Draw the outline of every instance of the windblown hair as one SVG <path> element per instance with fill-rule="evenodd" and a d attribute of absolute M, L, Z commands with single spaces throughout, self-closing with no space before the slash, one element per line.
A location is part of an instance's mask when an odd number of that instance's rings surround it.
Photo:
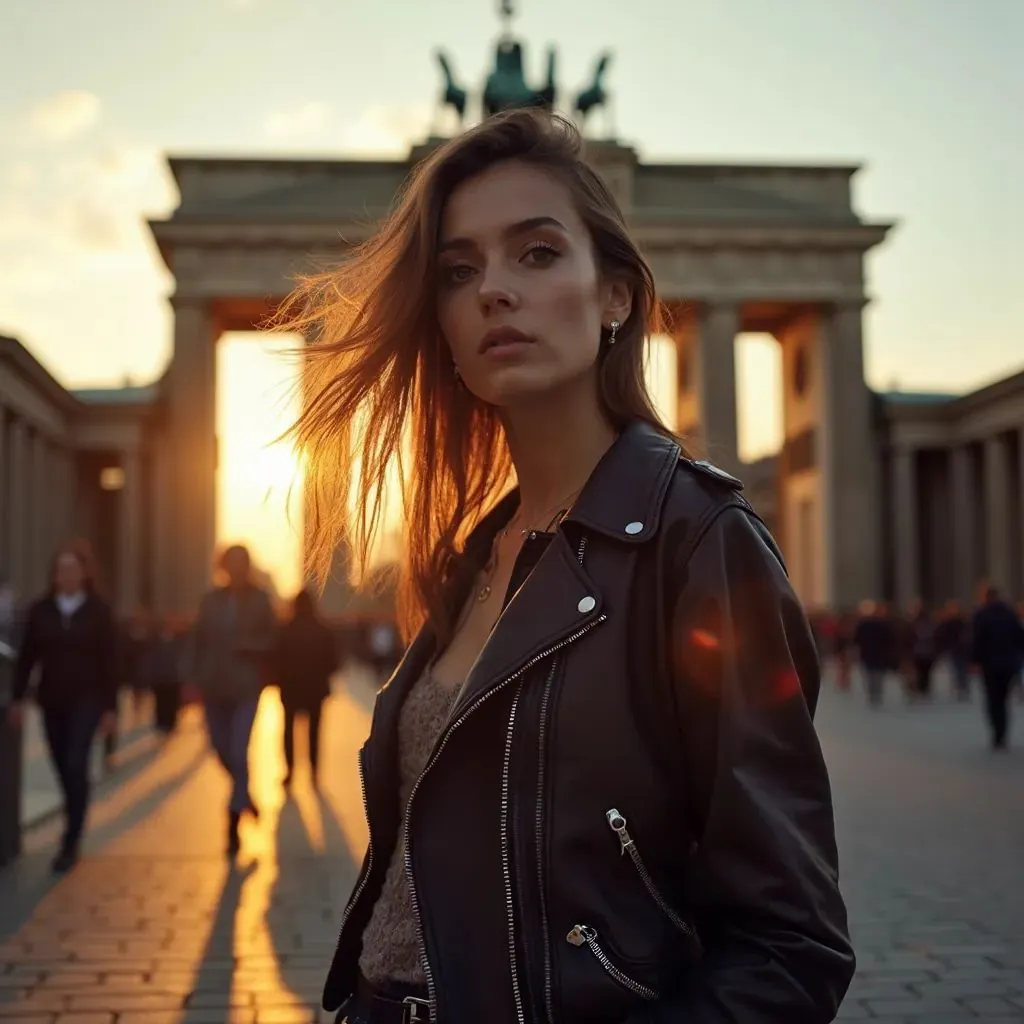
<path fill-rule="evenodd" d="M 584 160 L 582 138 L 569 120 L 537 111 L 517 111 L 497 116 L 445 143 L 415 167 L 384 225 L 336 268 L 301 280 L 270 326 L 301 333 L 307 341 L 302 379 L 304 408 L 293 434 L 306 463 L 307 558 L 321 579 L 330 572 L 337 550 L 348 551 L 360 577 L 365 575 L 382 524 L 388 482 L 397 483 L 404 520 L 404 553 L 398 587 L 399 624 L 407 638 L 427 619 L 442 643 L 450 637 L 453 613 L 444 600 L 444 585 L 468 534 L 512 481 L 511 457 L 496 410 L 459 385 L 437 315 L 439 230 L 446 202 L 457 186 L 502 161 L 517 160 L 547 170 L 567 186 L 589 231 L 601 273 L 630 285 L 634 305 L 613 346 L 602 344 L 598 379 L 604 412 L 616 427 L 640 418 L 664 431 L 647 390 L 644 375 L 644 341 L 661 327 L 653 275 L 628 234 L 620 208 L 605 182 Z"/>

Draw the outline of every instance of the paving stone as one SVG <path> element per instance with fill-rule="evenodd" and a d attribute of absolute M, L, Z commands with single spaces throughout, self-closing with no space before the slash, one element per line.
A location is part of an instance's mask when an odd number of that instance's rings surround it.
<path fill-rule="evenodd" d="M 155 758 L 100 795 L 93 810 L 84 858 L 74 872 L 54 882 L 46 871 L 60 823 L 29 833 L 22 862 L 0 873 L 0 1022 L 103 1024 L 292 1024 L 331 1019 L 316 1007 L 366 833 L 354 756 L 366 733 L 368 701 L 343 689 L 325 707 L 321 795 L 313 793 L 299 776 L 292 796 L 281 792 L 280 707 L 273 690 L 265 693 L 253 738 L 253 790 L 263 812 L 259 822 L 243 824 L 243 856 L 230 868 L 222 853 L 227 782 L 191 723 Z M 816 720 L 833 782 L 844 886 L 859 969 L 838 1021 L 885 1020 L 887 1024 L 1024 1021 L 1024 897 L 1020 851 L 1024 849 L 1024 754 L 1018 748 L 996 758 L 987 749 L 978 703 L 957 706 L 941 692 L 932 706 L 906 707 L 901 699 L 871 713 L 859 691 L 839 695 L 827 681 Z"/>

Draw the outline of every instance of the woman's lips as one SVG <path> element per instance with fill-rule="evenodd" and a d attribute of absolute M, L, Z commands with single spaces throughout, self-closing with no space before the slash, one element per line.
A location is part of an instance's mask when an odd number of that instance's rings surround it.
<path fill-rule="evenodd" d="M 514 328 L 509 327 L 493 328 L 485 334 L 480 343 L 479 350 L 481 354 L 509 352 L 517 350 L 524 346 L 534 344 L 533 338 Z"/>

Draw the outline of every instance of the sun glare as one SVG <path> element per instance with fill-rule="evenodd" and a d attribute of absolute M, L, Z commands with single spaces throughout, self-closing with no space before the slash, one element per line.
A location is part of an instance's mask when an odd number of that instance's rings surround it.
<path fill-rule="evenodd" d="M 269 574 L 277 591 L 284 596 L 296 591 L 302 582 L 302 467 L 291 445 L 277 439 L 294 422 L 299 410 L 296 364 L 283 353 L 295 347 L 295 339 L 254 334 L 227 334 L 218 343 L 218 490 L 217 531 L 218 543 L 239 542 L 249 545 L 256 565 Z"/>

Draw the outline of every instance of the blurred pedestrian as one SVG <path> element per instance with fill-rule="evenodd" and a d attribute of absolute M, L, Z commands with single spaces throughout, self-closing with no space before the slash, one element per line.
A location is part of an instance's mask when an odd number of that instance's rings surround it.
<path fill-rule="evenodd" d="M 983 588 L 982 601 L 973 618 L 973 660 L 979 667 L 985 691 L 985 706 L 991 732 L 991 741 L 994 751 L 1007 748 L 1009 721 L 1008 699 L 1012 682 L 1024 663 L 1024 626 L 1011 605 L 1002 599 L 996 586 L 987 585 Z"/>
<path fill-rule="evenodd" d="M 955 599 L 945 605 L 936 628 L 936 646 L 938 655 L 947 659 L 953 676 L 954 694 L 959 701 L 966 701 L 970 695 L 970 670 L 971 650 L 970 623 Z"/>
<path fill-rule="evenodd" d="M 159 614 L 150 616 L 147 626 L 147 634 L 141 643 L 138 661 L 138 684 L 153 693 L 154 704 L 154 722 L 157 729 L 166 736 L 175 730 L 181 702 L 181 643 L 168 618 Z"/>
<path fill-rule="evenodd" d="M 291 619 L 279 629 L 274 661 L 275 673 L 280 690 L 284 713 L 284 753 L 287 769 L 284 785 L 291 785 L 294 771 L 294 735 L 299 716 L 303 716 L 307 736 L 310 767 L 314 787 L 318 786 L 319 738 L 322 706 L 330 691 L 330 677 L 340 666 L 338 645 L 333 632 L 319 617 L 314 596 L 308 589 L 303 589 L 293 599 Z"/>
<path fill-rule="evenodd" d="M 191 634 L 187 656 L 187 673 L 203 695 L 206 723 L 211 744 L 232 782 L 228 808 L 228 853 L 232 856 L 240 850 L 239 820 L 245 811 L 258 818 L 258 810 L 249 791 L 248 747 L 261 690 L 265 684 L 275 637 L 276 623 L 268 593 L 252 582 L 250 554 L 243 545 L 233 545 L 225 550 L 218 563 L 227 583 L 213 588 L 203 597 Z"/>
<path fill-rule="evenodd" d="M 95 565 L 90 549 L 83 541 L 62 545 L 52 563 L 49 592 L 30 606 L 15 669 L 14 700 L 9 713 L 13 722 L 20 726 L 23 720 L 23 705 L 34 669 L 40 670 L 35 698 L 41 710 L 46 741 L 64 799 L 65 828 L 59 852 L 53 863 L 54 872 L 67 872 L 77 861 L 90 798 L 90 756 L 96 731 L 108 736 L 114 729 L 116 716 L 115 626 L 109 605 L 98 595 Z"/>
<path fill-rule="evenodd" d="M 866 692 L 869 705 L 873 707 L 881 706 L 883 700 L 885 679 L 891 663 L 894 643 L 893 626 L 886 605 L 867 601 L 861 605 L 861 617 L 855 629 L 854 638 L 865 679 Z"/>
<path fill-rule="evenodd" d="M 913 699 L 925 700 L 931 697 L 933 671 L 937 653 L 935 620 L 922 601 L 916 599 L 910 606 L 904 632 L 904 663 L 908 672 L 906 686 L 908 695 Z"/>

